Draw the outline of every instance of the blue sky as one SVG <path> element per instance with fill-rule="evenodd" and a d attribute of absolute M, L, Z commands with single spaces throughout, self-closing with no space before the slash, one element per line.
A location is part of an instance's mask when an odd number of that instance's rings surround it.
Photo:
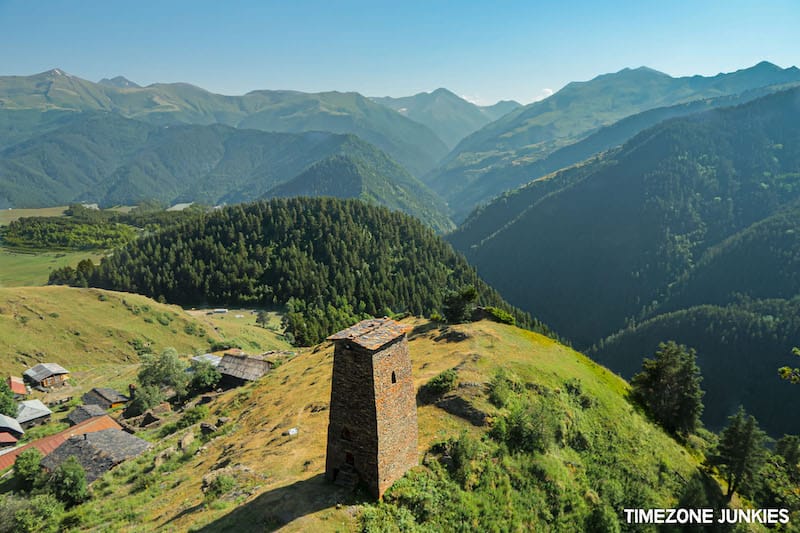
<path fill-rule="evenodd" d="M 800 0 L 695 0 L 594 2 L 565 0 L 557 2 L 512 1 L 479 2 L 421 1 L 204 1 L 200 0 L 66 1 L 0 0 L 0 75 L 27 75 L 57 67 L 92 81 L 121 74 L 141 84 L 184 81 L 224 94 L 242 94 L 254 89 L 353 90 L 371 96 L 402 96 L 444 87 L 485 105 L 504 98 L 529 103 L 568 83 L 628 67 L 648 66 L 675 76 L 727 72 L 767 60 L 784 67 L 800 64 Z"/>

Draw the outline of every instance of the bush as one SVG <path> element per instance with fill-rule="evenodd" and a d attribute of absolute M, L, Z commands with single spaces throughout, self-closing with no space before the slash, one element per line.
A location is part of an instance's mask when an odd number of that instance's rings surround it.
<path fill-rule="evenodd" d="M 40 494 L 28 499 L 22 499 L 22 502 L 14 502 L 18 505 L 13 515 L 13 528 L 6 530 L 18 533 L 53 533 L 59 530 L 60 519 L 64 512 L 64 505 L 51 494 Z"/>
<path fill-rule="evenodd" d="M 42 472 L 41 461 L 43 457 L 42 453 L 36 448 L 29 448 L 18 455 L 14 464 L 14 475 L 20 488 L 24 491 L 29 492 L 38 485 L 42 478 Z"/>
<path fill-rule="evenodd" d="M 511 325 L 515 325 L 516 321 L 514 317 L 508 312 L 502 309 L 496 307 L 488 306 L 483 309 L 493 321 Z"/>
<path fill-rule="evenodd" d="M 49 487 L 58 500 L 69 506 L 73 506 L 86 501 L 89 497 L 87 480 L 85 471 L 82 466 L 74 456 L 70 456 L 67 460 L 62 463 L 52 474 L 49 481 Z"/>
<path fill-rule="evenodd" d="M 457 376 L 457 372 L 453 369 L 448 369 L 435 376 L 424 386 L 427 392 L 433 395 L 440 396 L 448 392 L 452 391 L 455 387 Z"/>
<path fill-rule="evenodd" d="M 210 482 L 205 494 L 207 501 L 212 501 L 231 491 L 236 485 L 236 481 L 232 476 L 226 475 L 219 475 Z"/>

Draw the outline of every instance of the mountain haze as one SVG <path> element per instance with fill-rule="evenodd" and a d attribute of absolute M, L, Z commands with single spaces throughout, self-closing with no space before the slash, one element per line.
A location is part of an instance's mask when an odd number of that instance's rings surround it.
<path fill-rule="evenodd" d="M 447 89 L 440 88 L 430 93 L 419 93 L 413 96 L 397 98 L 387 97 L 373 97 L 372 100 L 396 111 L 411 119 L 427 126 L 443 140 L 451 150 L 463 138 L 520 106 L 516 101 L 503 101 L 491 106 L 478 106 L 458 96 Z"/>
<path fill-rule="evenodd" d="M 118 86 L 120 81 L 97 84 L 71 75 L 58 68 L 32 76 L 0 76 L 0 109 L 8 111 L 32 110 L 91 111 L 106 111 L 158 125 L 194 124 L 198 125 L 221 124 L 236 127 L 296 133 L 315 130 L 354 134 L 386 151 L 414 173 L 420 174 L 432 168 L 448 151 L 444 143 L 428 128 L 356 93 L 329 92 L 312 94 L 295 91 L 254 91 L 242 96 L 228 96 L 215 94 L 186 83 L 153 84 L 146 87 Z"/>
<path fill-rule="evenodd" d="M 425 181 L 451 204 L 452 210 L 464 218 L 475 204 L 503 191 L 503 185 L 496 186 L 491 183 L 507 172 L 513 175 L 525 166 L 546 158 L 559 148 L 578 141 L 601 128 L 631 115 L 659 107 L 667 107 L 696 100 L 732 95 L 766 86 L 800 82 L 800 69 L 793 67 L 785 69 L 763 62 L 751 68 L 711 77 L 698 76 L 675 78 L 648 68 L 627 69 L 611 74 L 605 74 L 586 82 L 573 82 L 548 98 L 515 110 L 467 137 L 450 153 L 439 168 L 425 177 Z M 533 173 L 510 179 L 510 188 L 540 176 L 535 169 Z M 473 186 L 480 190 L 479 194 L 470 193 Z M 646 121 L 642 127 L 654 124 Z M 550 165 L 549 171 L 557 170 Z"/>
<path fill-rule="evenodd" d="M 143 200 L 154 199 L 168 204 L 193 201 L 209 204 L 242 202 L 259 198 L 277 185 L 292 179 L 314 163 L 333 156 L 354 156 L 361 173 L 382 184 L 380 195 L 374 187 L 369 200 L 409 211 L 442 232 L 453 227 L 445 214 L 446 207 L 423 185 L 383 152 L 353 135 L 340 135 L 323 132 L 273 133 L 214 125 L 158 126 L 125 118 L 113 113 L 94 112 L 67 115 L 60 128 L 0 151 L 0 206 L 31 207 L 66 204 L 78 201 L 96 202 L 102 205 L 134 204 Z M 335 183 L 348 178 L 334 173 L 328 176 Z"/>

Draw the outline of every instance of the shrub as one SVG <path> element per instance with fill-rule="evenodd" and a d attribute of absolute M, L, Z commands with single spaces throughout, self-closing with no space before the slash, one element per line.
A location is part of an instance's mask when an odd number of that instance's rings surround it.
<path fill-rule="evenodd" d="M 36 448 L 29 448 L 18 455 L 14 464 L 14 475 L 20 488 L 25 491 L 29 492 L 38 485 L 42 477 L 42 472 L 41 461 L 43 457 L 42 453 Z"/>
<path fill-rule="evenodd" d="M 426 391 L 433 395 L 439 396 L 447 393 L 454 389 L 455 387 L 457 376 L 457 372 L 453 369 L 448 369 L 435 376 L 430 380 L 429 380 L 425 386 Z"/>
<path fill-rule="evenodd" d="M 498 322 L 511 325 L 515 325 L 516 323 L 515 318 L 508 312 L 502 309 L 496 307 L 488 306 L 484 308 L 484 309 L 490 318 L 495 321 Z"/>
<path fill-rule="evenodd" d="M 52 474 L 49 481 L 49 487 L 58 500 L 69 506 L 77 505 L 87 500 L 89 496 L 85 470 L 74 456 L 70 456 L 67 460 L 62 463 Z"/>
<path fill-rule="evenodd" d="M 231 476 L 222 474 L 218 476 L 211 481 L 206 491 L 205 495 L 208 502 L 213 501 L 232 490 L 236 485 L 236 480 Z"/>

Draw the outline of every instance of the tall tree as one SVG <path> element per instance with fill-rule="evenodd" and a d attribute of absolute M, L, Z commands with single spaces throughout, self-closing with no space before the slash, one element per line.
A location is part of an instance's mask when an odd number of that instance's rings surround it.
<path fill-rule="evenodd" d="M 659 345 L 654 359 L 645 359 L 642 366 L 643 370 L 632 378 L 633 397 L 648 409 L 655 420 L 671 433 L 688 433 L 694 431 L 698 424 L 703 410 L 702 398 L 704 394 L 700 386 L 702 379 L 699 368 L 696 364 L 696 351 L 671 341 Z"/>
<path fill-rule="evenodd" d="M 758 423 L 754 417 L 746 415 L 744 408 L 740 406 L 736 414 L 729 418 L 729 424 L 723 430 L 720 435 L 716 451 L 710 458 L 710 462 L 718 467 L 725 477 L 728 487 L 726 496 L 729 501 L 735 491 L 752 483 L 767 456 L 765 444 L 767 438 L 766 433 L 759 428 Z"/>
<path fill-rule="evenodd" d="M 18 409 L 18 406 L 13 393 L 6 381 L 0 380 L 0 414 L 12 417 L 16 417 Z"/>

